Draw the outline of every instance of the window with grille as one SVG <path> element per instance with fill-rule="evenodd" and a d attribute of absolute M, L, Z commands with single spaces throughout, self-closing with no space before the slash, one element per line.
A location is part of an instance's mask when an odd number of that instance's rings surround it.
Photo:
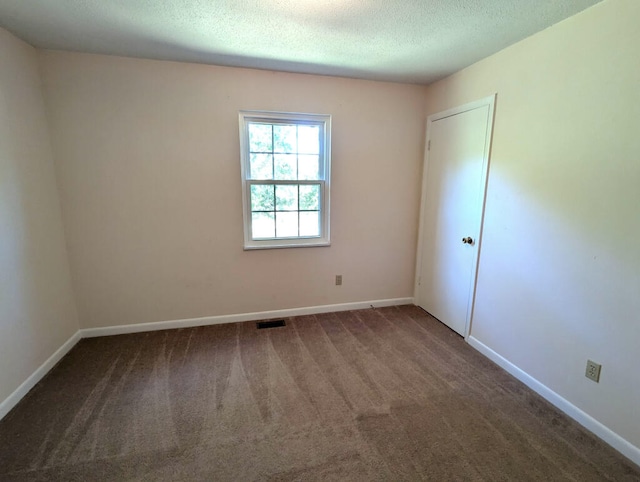
<path fill-rule="evenodd" d="M 329 245 L 330 132 L 330 119 L 329 115 L 243 111 L 240 115 L 240 138 L 242 173 L 244 220 L 244 249 L 276 248 Z"/>

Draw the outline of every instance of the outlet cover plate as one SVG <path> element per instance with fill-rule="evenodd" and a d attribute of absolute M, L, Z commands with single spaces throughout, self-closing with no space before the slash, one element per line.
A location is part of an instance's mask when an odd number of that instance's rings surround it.
<path fill-rule="evenodd" d="M 601 365 L 588 359 L 586 369 L 585 376 L 590 379 L 597 383 L 599 382 L 600 375 L 601 369 Z"/>

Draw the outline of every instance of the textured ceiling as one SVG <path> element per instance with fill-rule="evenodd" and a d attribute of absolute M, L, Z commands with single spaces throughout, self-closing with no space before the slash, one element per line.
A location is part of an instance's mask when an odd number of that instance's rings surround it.
<path fill-rule="evenodd" d="M 429 83 L 461 69 L 513 43 L 581 11 L 601 0 L 80 0 L 0 0 L 0 25 L 36 47 L 139 57 L 193 62 L 415 83 Z"/>

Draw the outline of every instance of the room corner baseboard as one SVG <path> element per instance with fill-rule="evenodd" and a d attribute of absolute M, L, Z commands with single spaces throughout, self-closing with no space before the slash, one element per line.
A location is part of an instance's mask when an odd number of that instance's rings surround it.
<path fill-rule="evenodd" d="M 471 335 L 466 341 L 474 348 L 533 390 L 559 409 L 593 433 L 636 464 L 640 466 L 640 449 L 604 425 L 534 378 Z"/>
<path fill-rule="evenodd" d="M 73 335 L 57 350 L 11 394 L 5 400 L 0 403 L 0 420 L 6 416 L 20 401 L 58 362 L 74 347 L 81 338 L 81 332 L 79 330 Z"/>
<path fill-rule="evenodd" d="M 401 305 L 414 303 L 414 297 L 387 299 L 325 305 L 258 312 L 223 315 L 164 321 L 112 326 L 108 327 L 88 328 L 80 330 L 82 338 L 117 335 L 141 332 L 212 325 L 219 324 L 252 321 L 268 319 L 318 314 L 332 312 L 366 309 L 372 306 L 376 308 Z"/>
<path fill-rule="evenodd" d="M 97 328 L 81 329 L 72 336 L 12 393 L 0 403 L 0 420 L 6 416 L 35 385 L 83 338 L 180 328 L 259 320 L 353 310 L 401 305 L 414 303 L 414 298 L 408 297 L 327 305 L 248 313 L 215 316 L 187 319 L 145 323 Z"/>

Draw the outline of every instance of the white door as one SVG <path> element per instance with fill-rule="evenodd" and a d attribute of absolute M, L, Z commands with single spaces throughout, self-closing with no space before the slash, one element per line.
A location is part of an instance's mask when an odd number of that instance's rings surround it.
<path fill-rule="evenodd" d="M 477 102 L 429 117 L 427 129 L 427 152 L 425 158 L 425 177 L 423 184 L 420 244 L 418 248 L 417 283 L 416 292 L 417 304 L 456 332 L 464 336 L 469 334 L 473 302 L 485 192 L 493 115 L 494 96 Z"/>

